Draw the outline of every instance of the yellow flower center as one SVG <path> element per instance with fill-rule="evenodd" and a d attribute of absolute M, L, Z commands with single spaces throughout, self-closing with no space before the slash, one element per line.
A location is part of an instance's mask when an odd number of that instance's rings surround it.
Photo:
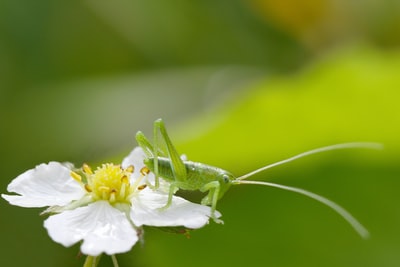
<path fill-rule="evenodd" d="M 142 176 L 137 179 L 134 184 L 130 184 L 130 177 L 134 170 L 133 166 L 124 169 L 119 165 L 108 163 L 99 167 L 93 172 L 91 168 L 88 165 L 84 164 L 82 168 L 82 172 L 86 178 L 82 180 L 82 176 L 75 172 L 71 172 L 71 176 L 82 184 L 88 193 L 92 195 L 94 201 L 99 200 L 108 200 L 111 204 L 118 203 L 130 203 L 130 196 L 137 190 L 141 190 L 145 188 L 146 184 L 139 184 L 144 175 L 141 169 Z"/>
<path fill-rule="evenodd" d="M 126 202 L 129 195 L 132 193 L 130 188 L 129 179 L 131 174 L 132 173 L 122 169 L 119 165 L 108 164 L 104 164 L 96 170 L 93 174 L 88 177 L 88 188 L 91 192 L 95 200 L 107 200 L 112 203 L 117 202 Z"/>

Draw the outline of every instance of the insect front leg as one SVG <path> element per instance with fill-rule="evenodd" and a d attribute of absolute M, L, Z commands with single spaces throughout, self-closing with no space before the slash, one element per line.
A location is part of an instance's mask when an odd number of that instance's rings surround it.
<path fill-rule="evenodd" d="M 142 149 L 144 153 L 145 153 L 147 157 L 153 157 L 154 155 L 154 149 L 150 142 L 149 141 L 141 131 L 138 131 L 136 134 L 136 140 L 138 144 Z"/>
<path fill-rule="evenodd" d="M 220 190 L 220 183 L 217 181 L 213 181 L 206 184 L 201 188 L 200 189 L 201 192 L 204 192 L 209 191 L 207 195 L 202 199 L 201 204 L 206 205 L 211 205 L 211 218 L 217 223 L 223 223 L 223 221 L 219 219 L 215 216 L 216 207 Z"/>
<path fill-rule="evenodd" d="M 171 206 L 172 202 L 173 194 L 174 196 L 175 192 L 180 188 L 175 184 L 177 183 L 172 182 L 170 185 L 169 189 L 169 193 L 168 198 L 166 205 L 160 208 L 161 211 L 165 210 Z"/>
<path fill-rule="evenodd" d="M 136 135 L 136 140 L 138 144 L 146 155 L 146 157 L 155 157 L 155 149 L 153 146 L 141 131 L 138 131 Z M 154 175 L 155 173 L 155 184 L 154 186 L 152 185 L 148 182 L 145 183 L 152 188 L 158 188 L 159 184 L 158 177 L 158 168 L 155 168 Z"/>

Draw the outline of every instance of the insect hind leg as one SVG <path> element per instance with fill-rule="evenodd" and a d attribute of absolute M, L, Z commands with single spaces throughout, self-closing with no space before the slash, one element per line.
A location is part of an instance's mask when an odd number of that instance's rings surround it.
<path fill-rule="evenodd" d="M 174 177 L 176 181 L 183 182 L 187 180 L 187 174 L 185 166 L 179 154 L 174 146 L 171 141 L 168 134 L 164 123 L 162 119 L 159 119 L 154 122 L 154 148 L 157 153 L 158 149 L 158 143 L 159 135 L 160 133 L 166 145 L 168 157 L 170 158 L 171 162 L 171 167 Z M 156 160 L 158 155 L 154 155 Z"/>

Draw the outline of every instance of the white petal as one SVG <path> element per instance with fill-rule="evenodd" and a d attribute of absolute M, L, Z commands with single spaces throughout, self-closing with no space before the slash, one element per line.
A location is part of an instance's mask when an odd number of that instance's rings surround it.
<path fill-rule="evenodd" d="M 130 153 L 128 156 L 123 159 L 121 166 L 124 168 L 126 168 L 130 166 L 134 166 L 134 172 L 131 177 L 131 183 L 132 183 L 141 176 L 140 170 L 145 166 L 143 162 L 146 156 L 141 147 L 135 147 Z M 142 180 L 143 184 L 147 180 L 150 183 L 153 184 L 155 179 L 153 173 L 149 173 L 146 177 L 146 180 L 145 179 Z"/>
<path fill-rule="evenodd" d="M 87 206 L 63 212 L 59 214 L 51 216 L 43 223 L 52 239 L 56 242 L 60 243 L 65 246 L 70 246 L 83 239 L 81 247 L 82 254 L 96 256 L 102 253 L 106 253 L 110 255 L 129 251 L 138 239 L 137 233 L 129 221 L 124 213 L 114 208 L 106 201 L 97 201 Z"/>
<path fill-rule="evenodd" d="M 128 156 L 123 159 L 122 163 L 122 167 L 125 168 L 126 168 L 132 165 L 135 167 L 135 171 L 138 171 L 138 173 L 140 169 L 145 166 L 143 162 L 143 161 L 146 156 L 144 152 L 141 147 L 135 147 L 130 153 Z"/>
<path fill-rule="evenodd" d="M 192 203 L 182 198 L 174 196 L 172 202 L 171 206 L 164 210 L 159 210 L 167 204 L 168 194 L 162 194 L 164 193 L 155 192 L 149 189 L 144 189 L 140 195 L 132 199 L 131 218 L 134 223 L 138 226 L 145 225 L 165 227 L 174 226 L 182 226 L 193 229 L 200 228 L 207 224 L 211 215 L 211 208 L 203 205 Z M 215 213 L 216 217 L 220 217 L 222 215 L 218 212 Z"/>
<path fill-rule="evenodd" d="M 51 162 L 48 164 L 41 164 L 25 172 L 17 177 L 8 185 L 7 190 L 18 194 L 20 195 L 8 195 L 2 194 L 2 197 L 7 200 L 10 204 L 25 207 L 40 207 L 60 205 L 60 206 L 65 205 L 74 200 L 80 199 L 85 193 L 80 184 L 71 177 L 70 174 L 71 170 L 61 163 L 55 162 Z"/>

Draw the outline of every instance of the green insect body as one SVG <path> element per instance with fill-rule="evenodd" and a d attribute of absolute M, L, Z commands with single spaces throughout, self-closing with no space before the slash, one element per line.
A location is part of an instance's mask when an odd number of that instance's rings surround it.
<path fill-rule="evenodd" d="M 217 200 L 219 200 L 231 186 L 236 177 L 230 173 L 220 168 L 197 162 L 187 161 L 183 161 L 186 173 L 186 179 L 183 181 L 176 180 L 175 177 L 172 166 L 172 162 L 169 158 L 158 157 L 158 174 L 165 180 L 171 183 L 171 190 L 177 189 L 190 190 L 199 190 L 203 192 L 209 191 L 209 194 L 202 199 L 202 204 L 207 205 L 211 205 L 215 194 Z M 144 160 L 145 165 L 152 171 L 154 172 L 154 158 L 151 157 Z"/>
<path fill-rule="evenodd" d="M 155 177 L 155 181 L 154 185 L 149 185 L 155 188 L 159 188 L 159 179 L 161 178 L 169 183 L 169 192 L 167 204 L 161 209 L 166 209 L 171 205 L 173 196 L 179 189 L 195 191 L 208 192 L 202 200 L 202 205 L 211 205 L 211 217 L 218 223 L 222 223 L 215 214 L 217 203 L 232 185 L 252 184 L 273 187 L 301 194 L 318 201 L 334 210 L 346 220 L 363 238 L 367 238 L 369 234 L 366 228 L 362 225 L 346 210 L 334 202 L 326 198 L 303 189 L 262 181 L 249 181 L 245 179 L 273 167 L 284 164 L 302 157 L 322 152 L 339 149 L 354 148 L 359 148 L 382 149 L 382 144 L 361 142 L 338 144 L 319 148 L 304 152 L 292 157 L 260 168 L 247 174 L 237 177 L 229 172 L 219 168 L 201 163 L 183 160 L 170 140 L 163 121 L 159 119 L 154 122 L 153 134 L 154 136 L 153 144 L 139 131 L 136 136 L 136 140 L 146 155 L 144 162 L 148 169 L 154 173 Z M 159 134 L 160 134 L 166 146 L 166 151 L 159 149 Z"/>

